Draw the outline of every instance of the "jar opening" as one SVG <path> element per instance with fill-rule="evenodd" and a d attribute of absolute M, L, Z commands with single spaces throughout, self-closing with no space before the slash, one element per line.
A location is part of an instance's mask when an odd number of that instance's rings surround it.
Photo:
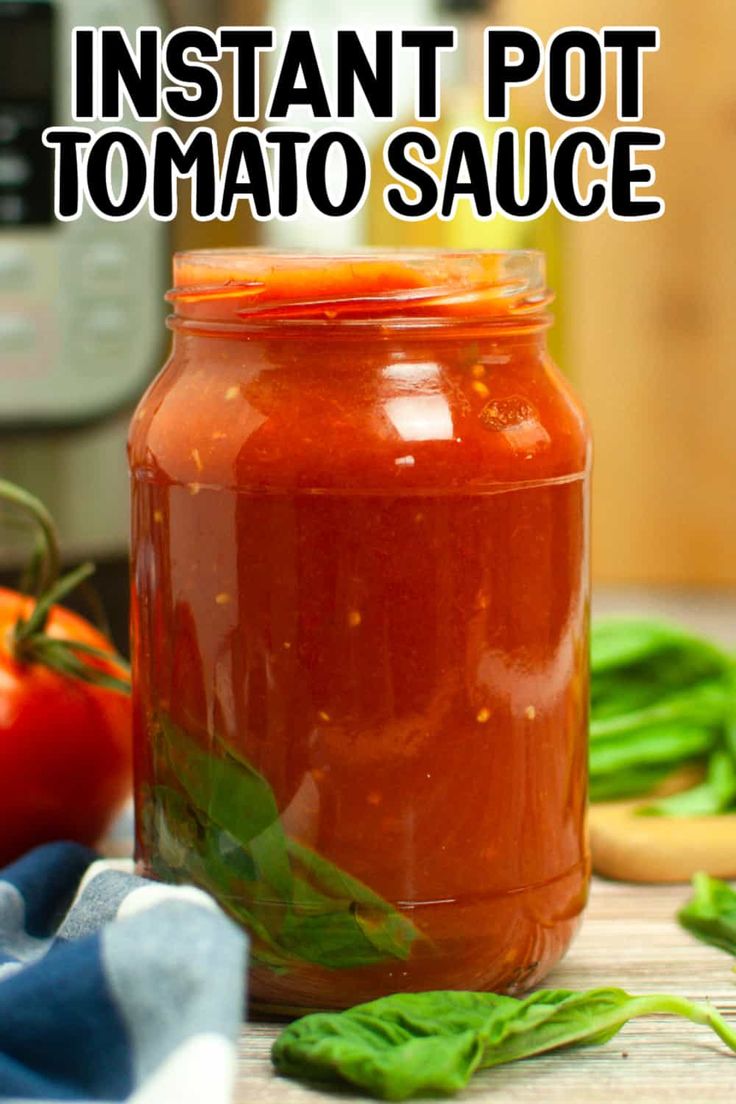
<path fill-rule="evenodd" d="M 533 329 L 547 324 L 545 310 L 552 298 L 546 287 L 544 254 L 537 251 L 435 251 L 427 252 L 291 253 L 244 249 L 183 252 L 174 256 L 174 287 L 166 297 L 174 307 L 173 328 L 253 329 L 276 323 L 397 327 L 492 323 Z"/>

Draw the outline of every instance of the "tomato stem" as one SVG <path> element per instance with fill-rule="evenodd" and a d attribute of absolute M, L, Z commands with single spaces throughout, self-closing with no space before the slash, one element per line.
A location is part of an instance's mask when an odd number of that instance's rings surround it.
<path fill-rule="evenodd" d="M 129 669 L 122 657 L 74 640 L 56 639 L 42 633 L 27 639 L 20 654 L 35 662 L 40 663 L 64 676 L 106 689 L 129 695 L 130 691 Z M 112 662 L 121 669 L 121 678 L 98 667 L 85 664 L 81 657 L 92 657 L 108 664 Z"/>
<path fill-rule="evenodd" d="M 33 520 L 38 530 L 36 546 L 24 578 L 24 591 L 36 599 L 28 618 L 19 617 L 11 633 L 10 649 L 17 662 L 25 664 L 40 663 L 67 677 L 126 694 L 130 693 L 129 668 L 125 661 L 112 650 L 108 652 L 73 640 L 65 640 L 47 635 L 45 630 L 52 609 L 78 587 L 84 588 L 96 618 L 104 625 L 104 612 L 96 592 L 88 583 L 95 570 L 93 564 L 84 564 L 60 578 L 61 557 L 56 529 L 49 511 L 35 496 L 6 480 L 0 478 L 0 503 L 5 502 L 19 509 Z M 85 657 L 105 664 L 107 668 L 84 662 Z M 110 665 L 118 671 L 120 676 L 109 669 Z"/>
<path fill-rule="evenodd" d="M 50 613 L 53 606 L 60 603 L 65 597 L 93 575 L 95 570 L 94 565 L 90 564 L 84 564 L 57 581 L 40 596 L 28 620 L 18 622 L 15 631 L 16 656 L 21 657 L 23 642 L 43 632 Z"/>
<path fill-rule="evenodd" d="M 61 559 L 56 529 L 50 513 L 40 500 L 25 490 L 4 479 L 0 479 L 0 499 L 19 509 L 29 516 L 38 527 L 41 543 L 34 555 L 32 570 L 26 575 L 32 588 L 31 593 L 38 597 L 44 589 L 54 584 L 59 576 Z"/>
<path fill-rule="evenodd" d="M 130 694 L 129 668 L 126 662 L 118 655 L 72 640 L 58 639 L 47 635 L 44 631 L 51 609 L 70 593 L 89 579 L 95 569 L 93 564 L 84 564 L 60 579 L 39 597 L 28 619 L 19 619 L 14 628 L 11 645 L 14 658 L 21 663 L 40 663 L 66 676 L 122 693 Z M 86 656 L 116 665 L 125 677 L 118 677 L 98 667 L 85 664 L 81 657 Z"/>

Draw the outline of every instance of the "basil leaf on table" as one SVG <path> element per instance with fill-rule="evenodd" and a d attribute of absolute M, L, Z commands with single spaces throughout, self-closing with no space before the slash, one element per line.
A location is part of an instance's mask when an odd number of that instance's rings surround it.
<path fill-rule="evenodd" d="M 678 914 L 678 920 L 683 927 L 704 942 L 717 946 L 736 957 L 736 891 L 726 883 L 701 872 L 693 877 L 694 895 Z"/>
<path fill-rule="evenodd" d="M 298 1079 L 351 1085 L 380 1099 L 401 1100 L 424 1094 L 452 1094 L 466 1086 L 474 1072 L 565 1047 L 599 1045 L 611 1039 L 631 1018 L 653 1014 L 673 1014 L 710 1027 L 735 1052 L 736 1033 L 712 1006 L 665 994 L 634 996 L 613 987 L 578 993 L 567 990 L 541 990 L 523 1000 L 489 993 L 445 992 L 399 994 L 358 1006 L 344 1013 L 309 1015 L 287 1027 L 272 1047 L 272 1060 L 279 1074 Z"/>
<path fill-rule="evenodd" d="M 251 931 L 253 958 L 282 971 L 302 962 L 343 969 L 371 965 L 392 958 L 405 961 L 420 933 L 406 917 L 366 885 L 285 833 L 270 784 L 241 754 L 214 737 L 212 754 L 207 752 L 180 727 L 163 717 L 158 724 L 159 773 L 168 772 L 171 783 L 155 787 L 152 796 L 161 876 L 181 880 L 192 879 L 214 894 L 228 911 Z"/>

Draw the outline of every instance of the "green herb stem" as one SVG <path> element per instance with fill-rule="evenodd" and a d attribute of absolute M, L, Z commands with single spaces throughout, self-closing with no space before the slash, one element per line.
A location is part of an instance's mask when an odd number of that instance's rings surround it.
<path fill-rule="evenodd" d="M 37 527 L 40 538 L 40 545 L 34 554 L 32 568 L 28 575 L 28 581 L 34 595 L 38 595 L 57 580 L 60 569 L 60 553 L 56 529 L 50 513 L 40 500 L 22 488 L 4 479 L 0 479 L 0 501 L 4 501 L 26 514 Z"/>

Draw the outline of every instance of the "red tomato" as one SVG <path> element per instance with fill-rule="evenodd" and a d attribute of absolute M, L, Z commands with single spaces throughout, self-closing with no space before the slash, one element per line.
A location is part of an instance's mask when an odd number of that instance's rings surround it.
<path fill-rule="evenodd" d="M 38 663 L 20 664 L 12 656 L 12 631 L 19 618 L 28 619 L 35 602 L 11 590 L 0 588 L 0 867 L 8 863 L 32 847 L 52 840 L 69 839 L 92 845 L 98 840 L 130 791 L 132 770 L 130 697 L 62 675 Z M 44 632 L 55 638 L 73 640 L 111 652 L 110 642 L 82 618 L 60 607 L 53 607 Z M 111 662 L 109 672 L 120 677 L 122 672 Z"/>

